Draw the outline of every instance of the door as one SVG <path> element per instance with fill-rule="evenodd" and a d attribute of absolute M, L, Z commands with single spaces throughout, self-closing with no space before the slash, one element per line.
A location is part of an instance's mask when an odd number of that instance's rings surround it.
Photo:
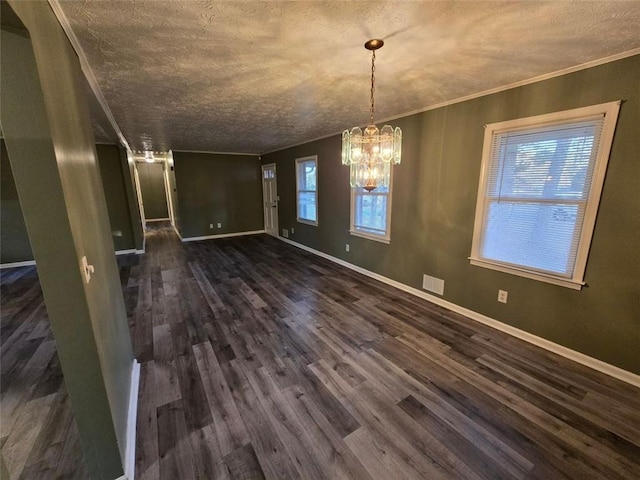
<path fill-rule="evenodd" d="M 278 237 L 278 204 L 276 170 L 275 164 L 271 164 L 262 166 L 263 188 L 264 218 L 265 229 L 267 234 Z"/>

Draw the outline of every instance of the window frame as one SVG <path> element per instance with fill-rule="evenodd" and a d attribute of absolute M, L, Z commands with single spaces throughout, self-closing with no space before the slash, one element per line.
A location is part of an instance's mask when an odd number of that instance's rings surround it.
<path fill-rule="evenodd" d="M 476 207 L 471 253 L 469 261 L 473 265 L 578 290 L 585 284 L 584 276 L 609 159 L 621 101 L 615 101 L 596 105 L 484 125 L 485 129 L 481 169 Z M 494 135 L 502 133 L 536 129 L 541 127 L 573 123 L 602 115 L 604 118 L 594 166 L 589 196 L 586 201 L 584 218 L 576 252 L 576 258 L 571 278 L 545 273 L 526 267 L 481 257 L 479 251 L 484 227 L 485 209 L 492 155 L 492 147 Z"/>
<path fill-rule="evenodd" d="M 313 155 L 311 156 L 301 157 L 295 159 L 296 192 L 296 222 L 306 224 L 313 226 L 318 226 L 319 217 L 318 188 L 318 166 L 317 155 Z M 300 165 L 313 161 L 315 165 L 316 189 L 314 190 L 301 190 L 299 182 Z M 316 209 L 315 221 L 301 217 L 300 214 L 300 192 L 305 193 L 315 193 L 315 211 Z"/>
<path fill-rule="evenodd" d="M 389 182 L 389 191 L 384 193 L 387 197 L 385 233 L 383 235 L 357 230 L 355 224 L 356 197 L 358 188 L 356 187 L 351 187 L 350 198 L 350 226 L 349 231 L 350 235 L 356 236 L 383 243 L 390 244 L 391 238 L 391 225 L 392 203 L 393 181 L 393 166 L 391 170 Z M 363 191 L 363 195 L 379 195 L 382 193 L 374 191 L 372 192 Z"/>

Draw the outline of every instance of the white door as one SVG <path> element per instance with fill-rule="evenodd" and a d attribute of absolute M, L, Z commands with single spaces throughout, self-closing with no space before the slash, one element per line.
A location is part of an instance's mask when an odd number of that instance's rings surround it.
<path fill-rule="evenodd" d="M 262 166 L 263 188 L 264 220 L 266 233 L 273 236 L 278 236 L 278 199 L 277 192 L 276 169 L 275 164 L 271 164 Z"/>

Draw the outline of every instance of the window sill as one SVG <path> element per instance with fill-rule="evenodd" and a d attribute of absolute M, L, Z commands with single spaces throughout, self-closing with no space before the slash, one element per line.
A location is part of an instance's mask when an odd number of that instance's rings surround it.
<path fill-rule="evenodd" d="M 318 227 L 318 223 L 316 220 L 314 223 L 314 221 L 298 218 L 295 220 L 299 223 Z"/>
<path fill-rule="evenodd" d="M 350 235 L 356 236 L 364 238 L 382 243 L 389 244 L 390 244 L 390 238 L 382 236 L 378 236 L 374 234 L 369 234 L 362 232 L 354 230 L 349 230 Z"/>
<path fill-rule="evenodd" d="M 580 282 L 570 279 L 556 277 L 541 273 L 518 269 L 500 264 L 474 258 L 469 258 L 469 260 L 472 265 L 490 269 L 527 278 L 552 284 L 576 290 L 581 290 L 584 285 L 584 282 Z"/>

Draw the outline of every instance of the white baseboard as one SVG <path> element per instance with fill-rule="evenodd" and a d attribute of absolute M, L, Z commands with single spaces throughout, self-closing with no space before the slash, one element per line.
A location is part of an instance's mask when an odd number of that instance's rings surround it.
<path fill-rule="evenodd" d="M 361 267 L 307 246 L 282 237 L 276 237 L 284 242 L 314 254 L 357 272 L 443 307 L 532 344 L 591 368 L 605 374 L 623 381 L 640 388 L 640 376 L 633 373 L 571 349 L 489 317 L 404 284 Z"/>
<path fill-rule="evenodd" d="M 145 221 L 147 223 L 159 222 L 170 221 L 170 218 L 168 217 L 166 218 L 158 218 L 150 219 L 146 218 Z"/>
<path fill-rule="evenodd" d="M 135 254 L 137 252 L 136 249 L 128 249 L 124 250 L 121 250 L 115 251 L 115 254 L 118 255 Z"/>
<path fill-rule="evenodd" d="M 137 250 L 134 251 L 136 255 L 140 255 L 145 253 L 145 250 L 144 249 L 140 250 L 135 249 Z"/>
<path fill-rule="evenodd" d="M 15 262 L 0 264 L 0 269 L 14 268 L 28 266 L 32 266 L 36 265 L 36 264 L 35 260 L 31 260 L 27 261 Z"/>
<path fill-rule="evenodd" d="M 233 237 L 251 235 L 267 233 L 265 230 L 257 230 L 255 231 L 248 231 L 231 233 L 214 235 L 194 237 L 181 237 L 181 241 L 184 242 L 198 241 L 202 240 L 215 239 Z"/>
<path fill-rule="evenodd" d="M 138 396 L 140 377 L 140 363 L 134 359 L 131 374 L 130 391 L 128 413 L 125 452 L 124 467 L 125 475 L 120 479 L 125 480 L 134 480 L 135 468 L 136 427 L 137 422 Z"/>
<path fill-rule="evenodd" d="M 183 241 L 183 237 L 181 235 L 179 231 L 176 227 L 177 226 L 173 225 L 173 229 L 180 240 Z"/>

